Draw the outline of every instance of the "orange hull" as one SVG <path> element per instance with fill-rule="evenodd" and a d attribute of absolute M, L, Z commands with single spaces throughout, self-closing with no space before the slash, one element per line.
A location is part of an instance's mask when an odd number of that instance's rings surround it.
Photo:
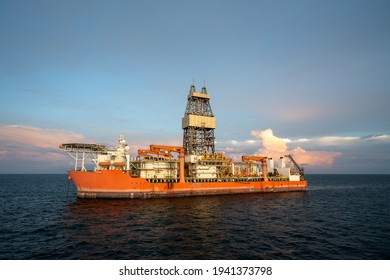
<path fill-rule="evenodd" d="M 83 198 L 142 198 L 167 197 L 228 194 L 251 193 L 278 192 L 303 191 L 307 191 L 307 181 L 252 181 L 241 178 L 231 178 L 218 181 L 204 180 L 200 180 L 182 183 L 174 182 L 151 182 L 142 178 L 132 178 L 128 172 L 123 172 L 119 170 L 105 170 L 93 172 L 87 171 L 76 171 L 68 170 L 69 176 L 76 186 L 78 191 L 78 197 Z"/>

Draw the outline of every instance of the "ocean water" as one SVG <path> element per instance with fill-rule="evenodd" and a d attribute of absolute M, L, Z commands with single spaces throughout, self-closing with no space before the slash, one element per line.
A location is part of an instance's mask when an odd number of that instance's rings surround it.
<path fill-rule="evenodd" d="M 310 189 L 306 192 L 232 195 L 140 200 L 77 200 L 75 186 L 67 187 L 67 175 L 0 175 L 0 259 L 105 259 L 261 259 L 282 260 L 319 259 L 345 260 L 354 259 L 390 259 L 390 175 L 307 175 Z"/>

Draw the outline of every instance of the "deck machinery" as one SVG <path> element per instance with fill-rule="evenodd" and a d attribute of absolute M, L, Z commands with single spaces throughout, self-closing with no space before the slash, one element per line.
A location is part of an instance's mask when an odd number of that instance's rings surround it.
<path fill-rule="evenodd" d="M 303 170 L 290 155 L 281 156 L 276 167 L 273 158 L 243 155 L 240 162 L 234 162 L 224 154 L 215 152 L 215 140 L 214 131 L 216 127 L 216 119 L 211 109 L 210 97 L 204 85 L 200 93 L 196 91 L 193 83 L 189 90 L 185 114 L 182 119 L 183 139 L 183 146 L 150 145 L 148 149 L 139 149 L 136 155 L 130 156 L 128 146 L 122 134 L 115 148 L 108 148 L 104 145 L 73 143 L 63 144 L 59 146 L 75 160 L 74 170 L 68 170 L 69 178 L 77 185 L 79 197 L 141 197 L 174 196 L 234 193 L 251 192 L 286 191 L 297 191 L 306 190 L 307 184 L 303 177 Z"/>

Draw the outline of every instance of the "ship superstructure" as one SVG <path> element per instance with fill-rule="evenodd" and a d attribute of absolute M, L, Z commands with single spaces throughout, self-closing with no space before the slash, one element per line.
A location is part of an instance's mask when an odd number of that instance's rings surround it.
<path fill-rule="evenodd" d="M 69 154 L 75 161 L 74 169 L 68 171 L 70 178 L 77 187 L 79 197 L 111 197 L 142 198 L 172 196 L 267 192 L 292 191 L 301 191 L 307 189 L 307 183 L 303 177 L 303 170 L 290 155 L 281 156 L 276 165 L 272 159 L 265 156 L 243 155 L 241 162 L 234 162 L 224 154 L 216 152 L 214 131 L 216 127 L 216 119 L 212 112 L 210 104 L 210 97 L 204 85 L 201 92 L 196 92 L 194 84 L 192 84 L 187 99 L 186 113 L 182 119 L 183 139 L 183 146 L 151 145 L 146 149 L 138 150 L 135 155 L 130 156 L 130 150 L 123 135 L 120 136 L 116 147 L 108 148 L 104 145 L 76 143 L 63 144 L 59 147 Z M 88 160 L 92 165 L 88 171 L 87 164 Z"/>

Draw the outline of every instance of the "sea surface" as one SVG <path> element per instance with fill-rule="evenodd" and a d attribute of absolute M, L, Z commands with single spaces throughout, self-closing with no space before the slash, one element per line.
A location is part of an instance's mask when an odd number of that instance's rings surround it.
<path fill-rule="evenodd" d="M 105 260 L 130 259 L 258 259 L 284 260 L 317 259 L 345 260 L 356 259 L 390 259 L 390 175 L 307 175 L 310 189 L 306 192 L 231 195 L 141 200 L 89 200 L 77 199 L 74 185 L 67 186 L 67 175 L 0 175 L 0 259 L 34 259 L 38 260 L 55 259 L 101 259 Z"/>

